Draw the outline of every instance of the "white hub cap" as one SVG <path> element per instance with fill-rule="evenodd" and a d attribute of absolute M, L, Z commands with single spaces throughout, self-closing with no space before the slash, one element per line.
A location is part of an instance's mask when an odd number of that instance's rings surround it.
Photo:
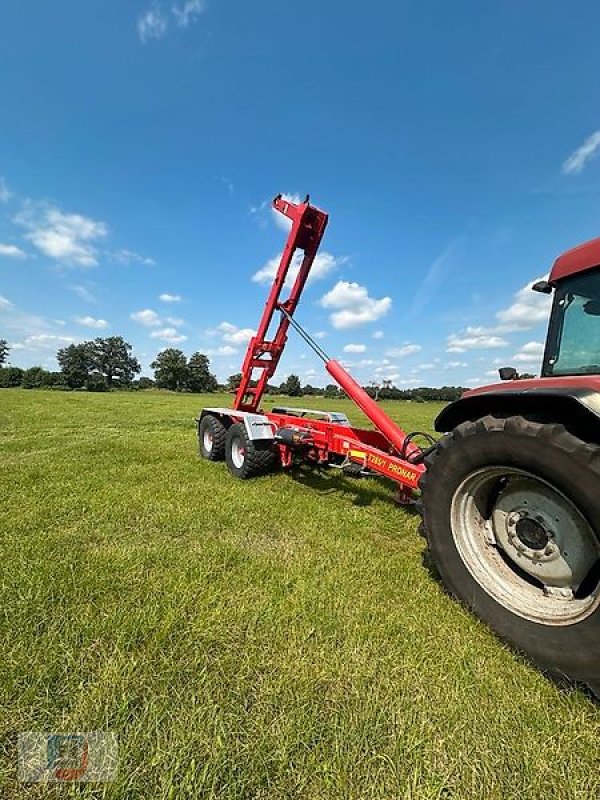
<path fill-rule="evenodd" d="M 210 453 L 213 448 L 213 435 L 209 430 L 205 430 L 203 436 L 203 445 L 205 452 Z"/>
<path fill-rule="evenodd" d="M 600 557 L 600 546 L 589 524 L 572 502 L 551 484 L 527 472 L 511 468 L 492 467 L 479 470 L 468 476 L 456 490 L 452 503 L 451 520 L 452 534 L 458 551 L 466 567 L 482 588 L 509 611 L 536 622 L 555 625 L 572 624 L 588 616 L 600 604 L 600 586 L 597 579 L 585 582 Z"/>
<path fill-rule="evenodd" d="M 232 461 L 235 467 L 239 469 L 243 466 L 245 459 L 245 449 L 244 445 L 242 441 L 239 437 L 233 439 L 231 446 L 231 455 Z"/>

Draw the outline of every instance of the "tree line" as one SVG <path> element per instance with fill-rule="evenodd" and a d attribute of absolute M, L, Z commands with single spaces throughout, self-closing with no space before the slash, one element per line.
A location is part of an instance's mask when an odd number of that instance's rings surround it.
<path fill-rule="evenodd" d="M 107 391 L 114 389 L 144 389 L 157 388 L 183 392 L 208 393 L 220 391 L 235 393 L 242 379 L 241 373 L 232 374 L 222 385 L 211 371 L 209 358 L 203 353 L 195 352 L 188 358 L 180 349 L 168 348 L 158 353 L 151 365 L 155 378 L 137 377 L 141 371 L 140 363 L 132 353 L 132 346 L 118 335 L 69 345 L 58 350 L 56 358 L 61 371 L 49 371 L 37 365 L 25 370 L 15 366 L 6 366 L 10 350 L 7 341 L 0 339 L 0 388 L 20 387 L 30 389 L 42 388 L 68 390 Z M 381 385 L 364 386 L 370 396 L 379 400 L 399 399 L 420 402 L 432 400 L 449 402 L 458 398 L 465 389 L 460 387 L 447 386 L 439 388 L 423 387 L 411 389 L 399 389 L 388 380 Z M 318 396 L 333 399 L 346 397 L 344 392 L 335 383 L 320 387 L 302 383 L 298 375 L 290 374 L 281 384 L 267 384 L 266 393 L 295 397 Z"/>

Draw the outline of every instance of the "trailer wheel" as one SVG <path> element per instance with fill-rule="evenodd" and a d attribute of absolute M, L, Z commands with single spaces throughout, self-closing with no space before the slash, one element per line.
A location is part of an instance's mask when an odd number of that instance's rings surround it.
<path fill-rule="evenodd" d="M 224 460 L 225 455 L 226 427 L 217 417 L 211 414 L 205 414 L 201 420 L 198 431 L 199 447 L 201 456 L 207 460 L 214 461 Z"/>
<path fill-rule="evenodd" d="M 524 653 L 547 673 L 585 683 L 600 697 L 600 505 L 597 494 L 600 483 L 600 448 L 583 442 L 558 424 L 543 424 L 520 417 L 498 418 L 490 416 L 460 424 L 426 460 L 428 469 L 422 479 L 424 524 L 433 560 L 449 592 L 469 607 L 503 639 Z"/>
<path fill-rule="evenodd" d="M 226 463 L 232 475 L 240 479 L 248 479 L 265 473 L 273 469 L 276 463 L 276 452 L 272 441 L 254 441 L 250 439 L 243 423 L 236 423 L 229 428 L 226 435 L 225 452 Z"/>

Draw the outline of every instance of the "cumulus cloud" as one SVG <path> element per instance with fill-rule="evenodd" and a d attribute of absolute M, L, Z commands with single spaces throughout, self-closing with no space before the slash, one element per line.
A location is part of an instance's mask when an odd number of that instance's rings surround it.
<path fill-rule="evenodd" d="M 0 296 L 0 309 L 9 309 L 13 307 L 13 305 L 11 301 L 10 301 L 6 298 L 2 296 Z"/>
<path fill-rule="evenodd" d="M 367 350 L 366 345 L 360 344 L 349 343 L 343 347 L 343 351 L 347 353 L 363 353 Z"/>
<path fill-rule="evenodd" d="M 461 361 L 449 361 L 444 365 L 444 369 L 455 369 L 467 367 L 469 365 L 465 362 Z"/>
<path fill-rule="evenodd" d="M 561 171 L 565 174 L 579 174 L 584 168 L 587 162 L 596 157 L 600 146 L 600 130 L 594 132 L 574 151 L 569 156 L 563 163 Z"/>
<path fill-rule="evenodd" d="M 130 314 L 130 318 L 134 321 L 147 327 L 151 327 L 160 325 L 162 321 L 160 316 L 152 309 L 144 309 Z"/>
<path fill-rule="evenodd" d="M 165 303 L 176 303 L 181 301 L 182 297 L 177 294 L 163 293 L 159 295 L 159 300 Z"/>
<path fill-rule="evenodd" d="M 235 354 L 239 351 L 230 345 L 224 345 L 214 349 L 206 350 L 206 354 L 210 356 L 230 356 Z"/>
<path fill-rule="evenodd" d="M 206 8 L 206 3 L 202 0 L 186 0 L 183 2 L 175 3 L 172 7 L 172 13 L 178 25 L 186 28 L 193 20 L 204 12 Z"/>
<path fill-rule="evenodd" d="M 28 336 L 21 342 L 15 343 L 12 348 L 16 349 L 39 350 L 54 350 L 71 344 L 76 340 L 72 337 L 47 333 L 41 333 Z"/>
<path fill-rule="evenodd" d="M 324 250 L 316 256 L 310 271 L 308 281 L 321 280 L 326 277 L 342 264 L 348 260 L 344 257 L 336 257 Z M 280 263 L 281 255 L 277 255 L 267 261 L 252 277 L 253 282 L 269 284 L 273 281 Z M 289 289 L 292 286 L 297 276 L 303 257 L 303 253 L 297 250 L 294 254 L 288 273 L 286 285 Z"/>
<path fill-rule="evenodd" d="M 335 309 L 330 318 L 333 327 L 337 329 L 345 329 L 355 327 L 375 321 L 387 314 L 392 305 L 392 299 L 388 297 L 376 299 L 369 296 L 367 288 L 358 284 L 341 280 L 332 289 L 321 298 L 320 303 L 324 308 Z"/>
<path fill-rule="evenodd" d="M 372 335 L 373 338 L 378 340 L 384 338 L 384 332 L 381 330 L 377 330 L 379 331 L 375 331 Z"/>
<path fill-rule="evenodd" d="M 530 329 L 542 322 L 547 321 L 551 307 L 551 297 L 545 294 L 532 291 L 532 286 L 537 282 L 546 278 L 538 278 L 527 284 L 516 293 L 512 304 L 506 308 L 496 313 L 496 318 L 500 324 L 497 330 L 499 333 Z"/>
<path fill-rule="evenodd" d="M 462 353 L 470 350 L 479 349 L 494 349 L 508 346 L 508 342 L 504 339 L 488 331 L 487 329 L 479 327 L 468 327 L 464 333 L 460 334 L 453 334 L 448 337 L 447 344 L 447 352 L 454 353 Z"/>
<path fill-rule="evenodd" d="M 540 364 L 541 360 L 543 356 L 545 347 L 543 343 L 532 341 L 523 345 L 518 352 L 514 355 L 512 360 L 517 363 L 520 363 L 536 365 Z"/>
<path fill-rule="evenodd" d="M 175 343 L 180 343 L 187 340 L 187 336 L 178 332 L 176 328 L 172 327 L 168 327 L 156 330 L 155 330 L 150 333 L 151 337 L 174 344 Z"/>
<path fill-rule="evenodd" d="M 107 328 L 109 323 L 103 319 L 98 319 L 88 315 L 86 316 L 78 316 L 74 318 L 77 323 L 83 326 L 95 329 L 102 329 Z"/>
<path fill-rule="evenodd" d="M 107 235 L 108 229 L 104 223 L 79 214 L 64 213 L 52 205 L 28 203 L 15 217 L 15 222 L 28 230 L 25 236 L 42 254 L 63 264 L 85 267 L 95 267 L 98 263 L 97 250 L 95 243 Z"/>
<path fill-rule="evenodd" d="M 229 343 L 238 345 L 246 343 L 255 335 L 255 330 L 248 328 L 239 328 L 231 323 L 224 321 L 217 326 L 217 331 L 221 334 L 224 341 Z"/>
<path fill-rule="evenodd" d="M 27 254 L 20 248 L 14 245 L 8 244 L 0 244 L 0 257 L 4 257 L 18 259 L 22 260 L 27 258 Z"/>
<path fill-rule="evenodd" d="M 421 351 L 422 347 L 420 345 L 408 342 L 400 347 L 392 348 L 386 351 L 387 355 L 393 358 L 400 358 L 408 356 L 416 353 Z"/>

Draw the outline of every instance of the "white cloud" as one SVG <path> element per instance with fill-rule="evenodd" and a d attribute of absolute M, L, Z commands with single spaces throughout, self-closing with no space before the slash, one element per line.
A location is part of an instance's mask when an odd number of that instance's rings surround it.
<path fill-rule="evenodd" d="M 87 302 L 95 304 L 97 301 L 93 294 L 86 288 L 80 285 L 74 285 L 69 288 L 82 299 Z"/>
<path fill-rule="evenodd" d="M 2 296 L 0 296 L 0 309 L 9 309 L 13 307 L 13 305 L 11 301 L 10 301 L 6 298 Z"/>
<path fill-rule="evenodd" d="M 392 305 L 392 300 L 389 296 L 378 299 L 371 298 L 366 287 L 346 281 L 340 281 L 320 299 L 320 304 L 326 308 L 336 309 L 330 317 L 333 327 L 339 329 L 347 329 L 378 320 L 388 312 Z"/>
<path fill-rule="evenodd" d="M 5 257 L 19 259 L 23 259 L 27 258 L 27 254 L 20 248 L 14 245 L 0 243 L 0 257 Z"/>
<path fill-rule="evenodd" d="M 206 350 L 206 354 L 210 356 L 230 356 L 235 354 L 239 351 L 229 345 L 224 345 L 214 349 Z"/>
<path fill-rule="evenodd" d="M 317 254 L 310 271 L 308 280 L 311 281 L 323 279 L 348 260 L 344 257 L 336 257 L 325 251 Z M 277 255 L 272 258 L 263 265 L 252 277 L 253 282 L 269 284 L 273 281 L 280 263 L 281 255 Z M 286 287 L 291 287 L 297 276 L 303 257 L 303 253 L 297 249 L 294 255 L 288 272 L 288 276 L 286 282 Z"/>
<path fill-rule="evenodd" d="M 379 340 L 384 338 L 384 332 L 380 330 L 376 331 L 372 334 L 372 336 L 373 338 Z"/>
<path fill-rule="evenodd" d="M 77 323 L 83 326 L 96 329 L 103 329 L 108 327 L 108 322 L 103 319 L 98 319 L 88 315 L 89 316 L 78 316 L 74 318 Z"/>
<path fill-rule="evenodd" d="M 364 353 L 367 349 L 364 344 L 357 344 L 349 343 L 343 347 L 343 351 L 347 353 Z"/>
<path fill-rule="evenodd" d="M 153 309 L 145 309 L 131 314 L 130 318 L 136 322 L 148 327 L 157 326 L 163 322 L 160 317 Z"/>
<path fill-rule="evenodd" d="M 152 338 L 156 338 L 171 343 L 179 343 L 187 340 L 187 336 L 179 333 L 176 328 L 170 327 L 152 331 L 150 335 Z"/>
<path fill-rule="evenodd" d="M 327 337 L 327 333 L 324 331 L 317 331 L 312 335 L 314 339 L 321 340 Z"/>
<path fill-rule="evenodd" d="M 564 162 L 562 166 L 562 172 L 565 174 L 577 174 L 581 172 L 588 161 L 596 157 L 600 144 L 600 129 L 591 134 Z"/>
<path fill-rule="evenodd" d="M 166 303 L 176 303 L 181 301 L 182 297 L 177 294 L 163 293 L 159 295 L 159 300 Z"/>
<path fill-rule="evenodd" d="M 166 35 L 173 20 L 178 27 L 187 27 L 206 10 L 206 0 L 181 0 L 172 4 L 170 10 L 171 18 L 166 9 L 166 4 L 155 0 L 145 12 L 138 18 L 137 25 L 138 36 L 142 42 L 146 43 L 151 40 L 160 40 Z"/>
<path fill-rule="evenodd" d="M 385 354 L 393 358 L 400 358 L 408 356 L 416 353 L 421 351 L 422 347 L 420 345 L 411 343 L 405 343 L 403 346 L 389 349 Z"/>
<path fill-rule="evenodd" d="M 177 24 L 183 27 L 187 27 L 194 18 L 202 14 L 206 8 L 206 3 L 202 0 L 185 0 L 184 2 L 176 3 L 172 6 L 172 12 L 176 20 Z"/>
<path fill-rule="evenodd" d="M 528 283 L 515 294 L 513 303 L 507 308 L 496 313 L 496 318 L 500 324 L 495 332 L 499 333 L 530 329 L 547 320 L 551 309 L 551 297 L 545 294 L 532 291 L 532 287 L 535 283 L 545 278 L 539 278 Z"/>
<path fill-rule="evenodd" d="M 133 251 L 126 249 L 121 249 L 117 251 L 108 253 L 109 258 L 113 261 L 125 265 L 138 264 L 150 266 L 156 265 L 156 261 L 151 258 L 143 256 Z"/>
<path fill-rule="evenodd" d="M 92 267 L 98 265 L 97 252 L 94 242 L 106 236 L 108 232 L 107 226 L 103 223 L 78 214 L 65 214 L 52 205 L 30 203 L 14 218 L 16 222 L 28 230 L 26 237 L 42 254 L 59 262 L 84 267 Z"/>
<path fill-rule="evenodd" d="M 467 367 L 469 365 L 465 362 L 459 361 L 449 361 L 444 365 L 444 369 L 455 369 Z"/>
<path fill-rule="evenodd" d="M 13 193 L 9 189 L 7 184 L 4 178 L 0 176 L 0 203 L 4 204 L 8 203 L 11 198 L 13 197 Z"/>
<path fill-rule="evenodd" d="M 447 352 L 456 353 L 460 353 L 475 349 L 494 349 L 507 346 L 508 342 L 504 339 L 492 333 L 487 329 L 479 327 L 468 327 L 464 333 L 449 335 L 447 342 Z"/>
<path fill-rule="evenodd" d="M 223 340 L 231 344 L 242 344 L 248 342 L 255 334 L 255 330 L 248 328 L 240 328 L 226 321 L 224 321 L 217 326 L 217 329 L 222 335 Z"/>
<path fill-rule="evenodd" d="M 539 365 L 543 356 L 545 347 L 543 343 L 532 341 L 522 346 L 518 352 L 514 355 L 512 360 L 517 363 L 522 363 L 526 364 Z"/>
<path fill-rule="evenodd" d="M 161 39 L 166 33 L 168 29 L 168 19 L 158 3 L 154 3 L 151 7 L 146 10 L 138 19 L 137 24 L 137 29 L 140 40 L 145 43 L 152 39 Z"/>
<path fill-rule="evenodd" d="M 437 368 L 437 363 L 425 363 L 418 365 L 416 368 L 417 371 L 426 371 Z"/>
<path fill-rule="evenodd" d="M 52 350 L 72 344 L 75 340 L 74 337 L 45 333 L 31 335 L 15 345 L 15 349 L 42 350 Z"/>

